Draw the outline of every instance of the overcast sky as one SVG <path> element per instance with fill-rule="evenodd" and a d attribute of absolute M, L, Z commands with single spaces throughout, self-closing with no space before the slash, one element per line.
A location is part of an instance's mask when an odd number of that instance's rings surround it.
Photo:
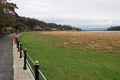
<path fill-rule="evenodd" d="M 17 12 L 20 16 L 24 16 L 34 18 L 48 22 L 54 22 L 60 24 L 67 24 L 78 27 L 94 26 L 98 27 L 115 25 L 119 25 L 120 23 L 120 0 L 10 0 L 13 2 L 17 4 L 19 8 L 20 9 L 16 10 Z"/>

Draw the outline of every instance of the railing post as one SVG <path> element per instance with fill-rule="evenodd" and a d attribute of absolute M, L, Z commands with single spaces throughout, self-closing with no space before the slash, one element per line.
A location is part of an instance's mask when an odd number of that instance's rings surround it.
<path fill-rule="evenodd" d="M 35 66 L 34 64 L 35 70 L 35 80 L 39 80 L 39 70 L 38 72 L 39 66 L 39 62 L 37 61 L 35 61 Z"/>
<path fill-rule="evenodd" d="M 17 40 L 17 46 L 19 52 L 19 40 Z"/>
<path fill-rule="evenodd" d="M 20 43 L 20 58 L 22 58 L 22 43 Z"/>
<path fill-rule="evenodd" d="M 18 38 L 16 36 L 16 43 L 18 49 Z"/>
<path fill-rule="evenodd" d="M 26 58 L 27 60 L 27 53 L 26 55 L 27 51 L 25 47 L 24 52 L 24 64 L 23 69 L 26 70 L 27 68 L 27 63 Z"/>

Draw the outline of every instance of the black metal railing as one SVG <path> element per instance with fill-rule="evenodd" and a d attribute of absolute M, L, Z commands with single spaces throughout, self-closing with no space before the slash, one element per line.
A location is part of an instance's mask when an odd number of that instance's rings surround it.
<path fill-rule="evenodd" d="M 27 51 L 26 47 L 23 51 L 23 47 L 21 42 L 17 39 L 17 43 L 16 43 L 18 50 L 20 53 L 20 54 L 19 58 L 23 58 L 22 57 L 24 58 L 23 70 L 27 70 L 27 68 L 29 68 L 35 79 L 36 80 L 47 80 L 43 73 L 42 72 L 39 67 L 40 67 L 40 65 L 38 61 L 36 61 L 34 62 L 33 60 L 27 52 Z M 24 56 L 25 57 L 23 57 L 23 56 Z"/>

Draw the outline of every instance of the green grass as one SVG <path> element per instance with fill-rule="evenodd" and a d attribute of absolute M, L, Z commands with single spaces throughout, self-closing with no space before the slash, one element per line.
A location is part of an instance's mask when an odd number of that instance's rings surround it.
<path fill-rule="evenodd" d="M 120 80 L 120 54 L 112 54 L 106 52 L 108 51 L 100 50 L 82 50 L 69 48 L 65 49 L 63 48 L 59 48 L 55 47 L 55 46 L 60 44 L 67 40 L 65 40 L 57 37 L 58 38 L 56 38 L 52 36 L 36 36 L 37 33 L 28 33 L 30 34 L 26 34 L 21 37 L 20 36 L 20 41 L 24 42 L 23 43 L 23 46 L 27 48 L 28 52 L 34 61 L 37 60 L 38 60 L 40 64 L 40 68 L 48 80 Z"/>

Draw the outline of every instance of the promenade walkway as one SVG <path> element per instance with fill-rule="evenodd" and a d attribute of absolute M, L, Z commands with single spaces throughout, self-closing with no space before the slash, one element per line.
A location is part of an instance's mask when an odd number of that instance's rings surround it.
<path fill-rule="evenodd" d="M 14 34 L 8 34 L 10 35 L 6 35 L 5 37 L 0 38 L 0 80 L 34 80 L 34 78 L 32 74 L 29 69 L 29 67 L 27 70 L 23 70 L 23 58 L 19 58 L 19 52 L 17 52 L 17 50 L 16 46 L 13 42 L 13 38 Z"/>
<path fill-rule="evenodd" d="M 23 58 L 19 58 L 20 54 L 17 50 L 16 46 L 17 48 L 16 44 L 13 43 L 13 61 L 14 75 L 14 80 L 34 80 L 34 78 L 32 74 L 29 69 L 28 67 L 27 70 L 23 70 L 23 66 L 24 62 L 23 64 L 24 60 Z"/>

